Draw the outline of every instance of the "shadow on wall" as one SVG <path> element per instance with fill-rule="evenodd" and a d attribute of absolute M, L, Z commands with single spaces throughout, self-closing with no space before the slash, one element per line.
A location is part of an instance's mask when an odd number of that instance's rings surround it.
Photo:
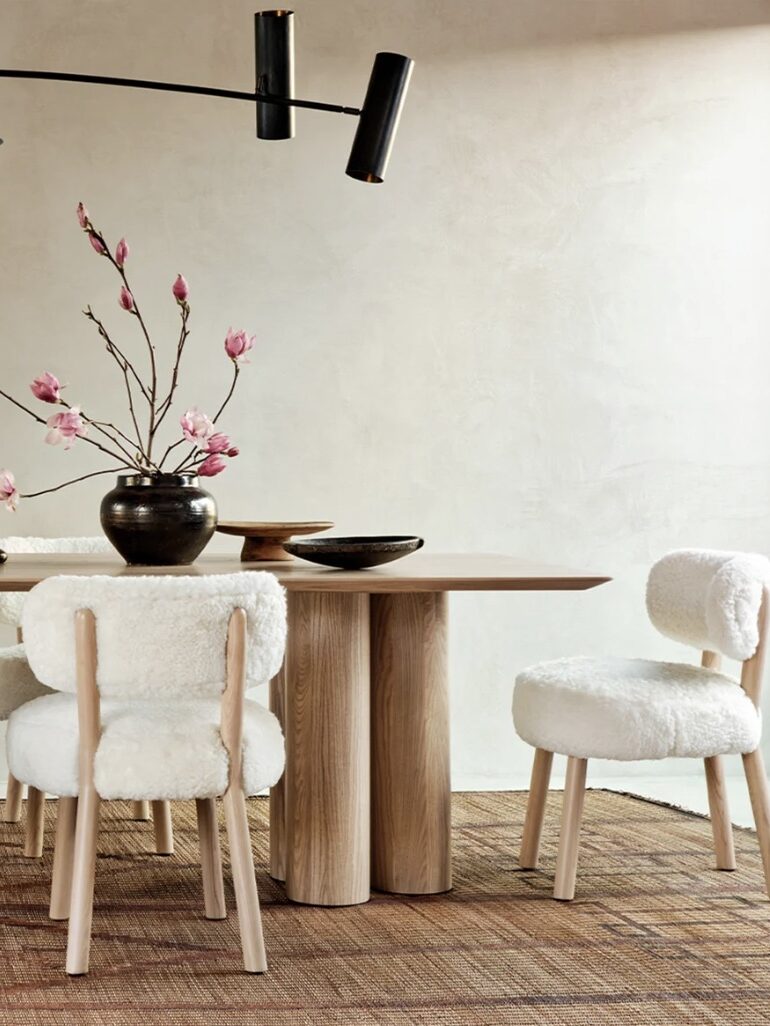
<path fill-rule="evenodd" d="M 770 0 L 602 0 L 485 0 L 481 3 L 448 4 L 445 0 L 433 0 L 417 4 L 410 0 L 387 3 L 387 13 L 372 8 L 371 0 L 355 0 L 347 6 L 347 19 L 353 36 L 382 22 L 384 31 L 398 22 L 399 38 L 414 40 L 413 51 L 421 57 L 469 56 L 475 53 L 492 53 L 517 48 L 565 44 L 614 37 L 656 35 L 735 28 L 770 24 Z"/>

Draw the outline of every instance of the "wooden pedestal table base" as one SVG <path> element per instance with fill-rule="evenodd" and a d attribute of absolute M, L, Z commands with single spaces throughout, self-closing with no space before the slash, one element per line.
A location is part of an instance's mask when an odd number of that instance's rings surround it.
<path fill-rule="evenodd" d="M 290 632 L 286 666 L 289 685 L 286 689 L 285 722 L 287 751 L 286 796 L 286 894 L 294 902 L 329 906 L 358 904 L 370 900 L 369 595 L 339 592 L 288 592 Z"/>
<path fill-rule="evenodd" d="M 444 592 L 371 595 L 372 783 L 372 886 L 383 891 L 408 894 L 440 893 L 451 888 L 449 709 L 447 675 L 447 597 Z"/>

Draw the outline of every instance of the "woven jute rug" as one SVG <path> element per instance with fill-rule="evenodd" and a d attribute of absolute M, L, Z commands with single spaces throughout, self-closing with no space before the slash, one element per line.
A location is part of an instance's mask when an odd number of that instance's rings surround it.
<path fill-rule="evenodd" d="M 522 793 L 464 794 L 454 796 L 454 890 L 447 895 L 413 898 L 376 894 L 369 904 L 342 910 L 288 905 L 281 887 L 267 876 L 267 801 L 255 799 L 250 806 L 270 971 L 260 978 L 243 974 L 231 882 L 227 879 L 229 919 L 219 923 L 203 919 L 193 804 L 174 805 L 176 855 L 166 859 L 152 854 L 152 826 L 129 821 L 127 805 L 106 805 L 98 863 L 90 975 L 69 979 L 63 972 L 66 926 L 46 919 L 55 802 L 47 803 L 46 853 L 42 863 L 21 858 L 21 829 L 4 823 L 0 828 L 0 1022 L 5 1026 L 44 1024 L 91 1026 L 251 1026 L 352 1026 L 422 1024 L 429 1026 L 496 1026 L 500 1024 L 610 1024 L 748 1026 L 770 1022 L 770 903 L 765 896 L 755 837 L 749 831 L 736 831 L 739 868 L 734 874 L 714 871 L 708 822 L 695 816 L 627 796 L 594 790 L 587 796 L 576 901 L 568 905 L 551 900 L 560 796 L 551 796 L 540 871 L 520 871 L 516 858 L 526 797 Z"/>

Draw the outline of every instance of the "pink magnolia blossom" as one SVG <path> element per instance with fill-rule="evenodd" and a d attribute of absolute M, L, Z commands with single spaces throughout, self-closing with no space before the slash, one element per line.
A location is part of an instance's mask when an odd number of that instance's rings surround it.
<path fill-rule="evenodd" d="M 226 462 L 220 453 L 215 453 L 210 455 L 198 466 L 197 471 L 200 476 L 208 477 L 212 477 L 220 473 L 226 469 Z"/>
<path fill-rule="evenodd" d="M 121 238 L 117 245 L 115 252 L 115 260 L 119 268 L 122 268 L 130 253 L 130 248 L 125 238 Z"/>
<path fill-rule="evenodd" d="M 218 432 L 213 434 L 208 438 L 204 447 L 204 451 L 211 454 L 218 453 L 227 453 L 232 447 L 231 439 L 224 433 Z"/>
<path fill-rule="evenodd" d="M 49 430 L 45 438 L 46 444 L 57 445 L 64 441 L 65 450 L 71 448 L 76 438 L 85 436 L 87 432 L 87 426 L 80 413 L 80 407 L 72 407 L 67 410 L 51 416 L 46 422 Z"/>
<path fill-rule="evenodd" d="M 119 295 L 119 305 L 125 310 L 130 312 L 134 310 L 134 300 L 132 294 L 126 286 L 122 286 Z"/>
<path fill-rule="evenodd" d="M 52 403 L 58 403 L 61 397 L 60 394 L 61 385 L 58 379 L 52 373 L 45 372 L 34 380 L 29 387 L 35 397 L 43 402 Z"/>
<path fill-rule="evenodd" d="M 231 327 L 227 333 L 224 345 L 225 351 L 232 361 L 236 363 L 245 362 L 249 362 L 246 357 L 247 352 L 253 347 L 255 340 L 255 336 L 249 337 L 245 331 L 241 330 L 234 332 Z"/>
<path fill-rule="evenodd" d="M 106 249 L 102 242 L 96 235 L 89 233 L 89 240 L 91 245 L 96 252 L 101 255 L 106 255 Z"/>
<path fill-rule="evenodd" d="M 81 228 L 86 229 L 89 221 L 89 214 L 83 203 L 81 201 L 77 207 L 77 216 Z"/>
<path fill-rule="evenodd" d="M 4 502 L 7 509 L 12 512 L 15 512 L 17 506 L 19 495 L 15 483 L 14 475 L 11 471 L 4 469 L 0 469 L 0 501 Z"/>
<path fill-rule="evenodd" d="M 178 303 L 182 304 L 187 301 L 189 294 L 189 287 L 187 282 L 183 275 L 179 274 L 176 279 L 172 287 L 172 292 Z"/>
<path fill-rule="evenodd" d="M 208 441 L 214 434 L 214 424 L 206 414 L 193 407 L 185 412 L 180 419 L 180 423 L 185 439 L 203 449 Z"/>

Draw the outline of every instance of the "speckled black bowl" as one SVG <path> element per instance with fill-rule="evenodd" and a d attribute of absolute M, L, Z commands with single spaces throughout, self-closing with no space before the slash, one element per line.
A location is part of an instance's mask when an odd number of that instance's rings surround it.
<path fill-rule="evenodd" d="M 285 550 L 293 555 L 321 565 L 348 570 L 362 570 L 391 562 L 416 551 L 424 545 L 424 539 L 413 536 L 375 536 L 329 537 L 298 539 L 283 543 Z"/>

